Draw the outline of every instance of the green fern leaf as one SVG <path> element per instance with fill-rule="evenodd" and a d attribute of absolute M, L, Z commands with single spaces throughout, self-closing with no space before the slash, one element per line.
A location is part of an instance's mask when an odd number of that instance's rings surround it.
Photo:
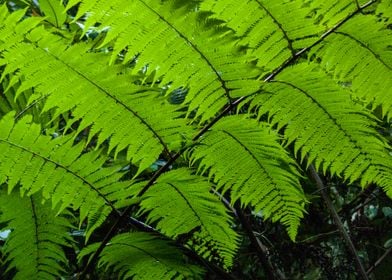
<path fill-rule="evenodd" d="M 179 118 L 183 113 L 178 111 L 179 107 L 169 104 L 158 89 L 143 87 L 134 83 L 136 79 L 127 75 L 127 67 L 119 65 L 108 66 L 105 54 L 99 53 L 87 53 L 88 45 L 81 44 L 71 47 L 66 44 L 60 37 L 52 35 L 40 28 L 36 28 L 28 34 L 23 42 L 18 42 L 2 55 L 6 66 L 3 73 L 3 77 L 18 70 L 17 78 L 22 82 L 16 94 L 17 95 L 33 87 L 35 92 L 30 99 L 30 103 L 46 96 L 44 112 L 53 108 L 57 108 L 55 117 L 72 109 L 72 114 L 75 122 L 82 118 L 79 130 L 90 126 L 90 139 L 99 132 L 98 145 L 110 137 L 109 151 L 115 149 L 115 153 L 127 148 L 127 159 L 139 165 L 139 173 L 151 165 L 164 150 L 168 155 L 172 149 L 178 149 L 191 132 L 191 128 L 187 126 L 185 120 Z M 41 67 L 36 67 L 36 63 L 40 63 Z"/>
<path fill-rule="evenodd" d="M 207 0 L 202 2 L 201 7 L 202 10 L 213 12 L 212 17 L 223 20 L 231 28 L 242 38 L 241 43 L 249 46 L 252 55 L 258 57 L 258 65 L 264 68 L 264 72 L 269 72 L 277 68 L 281 65 L 288 59 L 295 54 L 296 50 L 303 48 L 309 45 L 318 38 L 318 34 L 322 32 L 323 28 L 314 24 L 315 20 L 311 17 L 312 13 L 312 9 L 302 1 L 288 1 L 248 0 L 239 2 L 235 0 L 218 1 L 214 0 Z"/>
<path fill-rule="evenodd" d="M 204 257 L 207 259 L 211 259 L 217 254 L 216 260 L 220 260 L 225 268 L 230 268 L 233 264 L 233 259 L 238 247 L 238 236 L 230 227 L 233 223 L 224 206 L 217 197 L 211 194 L 211 184 L 206 181 L 203 177 L 192 175 L 188 169 L 177 169 L 164 174 L 157 181 L 143 196 L 141 204 L 143 214 L 148 212 L 148 223 L 156 223 L 156 228 L 167 236 L 176 238 L 181 235 L 185 235 L 191 232 L 195 232 L 190 240 L 192 247 Z M 137 192 L 146 183 L 140 183 L 132 187 Z"/>
<path fill-rule="evenodd" d="M 315 48 L 312 53 L 321 59 L 321 63 L 325 69 L 333 74 L 336 80 L 350 86 L 354 96 L 370 104 L 374 107 L 381 106 L 384 115 L 391 117 L 392 113 L 392 52 L 391 45 L 392 31 L 384 27 L 384 23 L 379 23 L 377 17 L 370 15 L 358 15 L 343 26 L 326 40 L 319 48 Z"/>
<path fill-rule="evenodd" d="M 26 19 L 23 18 L 25 14 L 26 10 L 19 10 L 9 14 L 7 6 L 4 4 L 0 6 L 0 54 L 4 52 L 9 50 L 12 45 L 23 40 L 24 35 L 37 26 L 42 20 L 35 17 L 30 17 Z M 0 66 L 3 62 L 0 58 Z"/>
<path fill-rule="evenodd" d="M 71 226 L 65 215 L 69 214 L 65 210 L 61 216 L 56 216 L 49 203 L 43 203 L 41 196 L 37 194 L 29 197 L 26 196 L 22 197 L 16 192 L 12 192 L 8 196 L 4 189 L 0 191 L 0 222 L 7 225 L 0 230 L 9 230 L 11 231 L 2 250 L 6 257 L 5 261 L 9 261 L 8 270 L 15 268 L 17 272 L 14 276 L 13 280 L 18 280 L 35 279 L 40 280 L 60 278 L 65 272 L 68 262 L 63 250 L 62 246 L 70 246 L 71 240 L 69 233 Z"/>
<path fill-rule="evenodd" d="M 133 232 L 116 235 L 105 248 L 100 257 L 98 266 L 107 269 L 111 268 L 118 274 L 120 279 L 143 279 L 147 280 L 154 279 L 202 279 L 201 277 L 203 270 L 195 265 L 187 264 L 184 259 L 182 252 L 169 242 L 151 234 L 140 232 Z M 83 249 L 78 258 L 81 259 L 95 251 L 100 244 L 94 244 Z"/>
<path fill-rule="evenodd" d="M 300 220 L 303 216 L 305 198 L 298 180 L 300 176 L 294 162 L 279 144 L 277 136 L 266 126 L 258 124 L 256 120 L 246 119 L 239 116 L 225 117 L 213 127 L 193 150 L 191 155 L 193 163 L 199 160 L 199 169 L 203 171 L 209 168 L 209 175 L 224 192 L 230 190 L 233 203 L 239 199 L 243 205 L 253 205 L 256 211 L 262 210 L 264 218 L 270 218 L 274 221 L 278 221 L 285 225 L 291 238 L 295 239 Z"/>
<path fill-rule="evenodd" d="M 62 0 L 41 0 L 39 1 L 40 9 L 42 10 L 48 21 L 57 27 L 61 27 L 64 23 L 66 21 L 67 15 L 65 12 L 65 8 L 62 4 Z"/>
<path fill-rule="evenodd" d="M 110 43 L 114 44 L 113 60 L 124 49 L 128 50 L 123 61 L 135 60 L 138 65 L 137 69 L 147 69 L 146 74 L 156 73 L 155 77 L 161 79 L 161 84 L 170 84 L 170 89 L 190 87 L 185 101 L 189 106 L 189 112 L 196 112 L 196 117 L 200 117 L 202 122 L 215 115 L 232 97 L 245 95 L 258 89 L 258 82 L 250 78 L 257 76 L 258 71 L 246 62 L 239 49 L 236 45 L 237 40 L 227 28 L 217 28 L 199 13 L 195 12 L 194 1 L 174 1 L 138 0 L 134 1 L 118 0 L 107 6 L 107 1 L 75 0 L 68 3 L 69 8 L 81 2 L 76 19 L 87 13 L 87 19 L 85 25 L 85 32 L 99 22 L 103 28 L 109 27 L 103 46 Z"/>
<path fill-rule="evenodd" d="M 377 7 L 376 14 L 387 21 L 391 21 L 392 19 L 392 1 L 390 0 L 382 0 Z"/>
<path fill-rule="evenodd" d="M 351 14 L 355 12 L 361 5 L 364 5 L 370 1 L 366 0 L 354 0 L 356 1 L 348 0 L 331 0 L 327 1 L 319 0 L 309 1 L 310 8 L 314 11 L 313 17 L 317 20 L 318 24 L 322 25 L 329 29 L 331 28 L 346 18 Z M 375 4 L 378 1 L 374 1 Z"/>
<path fill-rule="evenodd" d="M 70 206 L 75 209 L 80 209 L 80 216 L 81 222 L 88 218 L 89 222 L 87 233 L 87 238 L 91 233 L 113 209 L 116 197 L 113 193 L 126 187 L 127 182 L 118 182 L 122 175 L 118 166 L 103 168 L 106 159 L 100 156 L 99 150 L 81 155 L 83 147 L 83 142 L 73 147 L 72 142 L 73 137 L 59 137 L 53 140 L 48 136 L 41 135 L 41 129 L 39 125 L 31 122 L 31 117 L 27 116 L 17 123 L 13 123 L 13 114 L 7 114 L 0 122 L 0 168 L 0 184 L 7 183 L 10 193 L 18 183 L 21 183 L 21 192 L 30 195 L 42 191 L 44 199 L 51 199 L 54 207 L 60 206 L 59 212 Z M 95 224 L 90 223 L 95 220 Z"/>
<path fill-rule="evenodd" d="M 259 116 L 267 114 L 272 125 L 277 125 L 278 129 L 285 127 L 284 135 L 290 145 L 294 140 L 294 150 L 296 154 L 300 150 L 302 160 L 308 155 L 308 165 L 314 161 L 316 168 L 336 174 L 352 181 L 360 179 L 362 187 L 372 182 L 379 183 L 391 197 L 392 193 L 392 158 L 390 154 L 390 148 L 377 132 L 374 117 L 365 109 L 351 100 L 349 93 L 337 85 L 323 72 L 311 65 L 303 63 L 286 70 L 277 77 L 275 81 L 264 85 L 262 93 L 254 97 L 250 104 L 252 108 L 259 107 Z"/>

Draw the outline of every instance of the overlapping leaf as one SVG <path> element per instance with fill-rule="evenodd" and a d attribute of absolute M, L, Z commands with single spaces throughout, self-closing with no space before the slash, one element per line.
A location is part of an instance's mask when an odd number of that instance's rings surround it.
<path fill-rule="evenodd" d="M 123 279 L 143 279 L 147 280 L 152 279 L 201 279 L 203 270 L 192 264 L 186 263 L 183 253 L 170 242 L 162 239 L 152 234 L 140 232 L 133 232 L 116 235 L 105 248 L 102 253 L 99 262 L 99 266 L 107 269 L 111 268 Z M 100 244 L 93 244 L 83 250 L 79 256 L 81 258 L 94 252 Z"/>
<path fill-rule="evenodd" d="M 158 89 L 150 88 L 135 84 L 135 79 L 130 76 L 125 66 L 108 66 L 105 54 L 88 52 L 88 45 L 82 44 L 75 46 L 70 46 L 61 37 L 52 35 L 40 28 L 36 28 L 27 34 L 23 42 L 15 41 L 2 55 L 2 64 L 6 66 L 2 74 L 3 78 L 10 74 L 17 72 L 9 86 L 21 81 L 17 94 L 33 87 L 35 94 L 31 97 L 30 102 L 45 97 L 44 111 L 57 107 L 57 115 L 71 110 L 75 121 L 82 119 L 79 129 L 83 129 L 90 126 L 90 138 L 99 133 L 98 145 L 110 137 L 110 150 L 114 149 L 118 152 L 127 148 L 127 158 L 139 166 L 139 172 L 146 168 L 157 159 L 162 152 L 169 154 L 170 150 L 179 148 L 188 136 L 190 129 L 180 117 L 182 113 L 178 111 L 178 107 L 168 103 Z"/>
<path fill-rule="evenodd" d="M 119 181 L 122 175 L 118 166 L 103 168 L 106 158 L 100 156 L 100 151 L 91 152 L 82 155 L 83 143 L 75 146 L 71 144 L 73 137 L 59 137 L 53 140 L 48 136 L 41 135 L 41 127 L 31 121 L 30 116 L 24 118 L 16 124 L 13 121 L 13 114 L 9 113 L 0 122 L 0 184 L 7 183 L 10 192 L 19 184 L 21 184 L 21 192 L 30 195 L 38 192 L 42 192 L 44 199 L 51 200 L 54 206 L 63 209 L 69 206 L 75 209 L 80 209 L 80 220 L 89 219 L 89 226 L 87 236 L 99 225 L 103 222 L 107 215 L 114 209 L 112 204 L 117 201 L 113 193 L 126 187 L 126 182 Z M 112 199 L 107 199 L 110 194 Z"/>
<path fill-rule="evenodd" d="M 227 28 L 219 28 L 211 21 L 206 20 L 202 14 L 196 12 L 194 1 L 172 1 L 138 0 L 134 1 L 116 0 L 107 5 L 107 1 L 76 0 L 68 2 L 68 7 L 81 3 L 76 17 L 79 18 L 87 12 L 87 19 L 85 25 L 85 31 L 98 23 L 104 28 L 108 27 L 108 33 L 102 46 L 113 42 L 114 56 L 126 49 L 125 62 L 132 60 L 137 61 L 137 70 L 147 66 L 147 74 L 155 72 L 157 78 L 162 76 L 161 83 L 170 85 L 171 89 L 184 88 L 189 88 L 185 101 L 189 106 L 189 112 L 196 113 L 196 117 L 200 117 L 202 121 L 207 120 L 218 112 L 229 100 L 231 96 L 240 96 L 253 92 L 258 85 L 254 78 L 259 72 L 247 62 L 240 49 L 236 46 L 237 40 Z M 181 79 L 177 78 L 180 73 Z"/>
<path fill-rule="evenodd" d="M 221 19 L 241 37 L 241 43 L 249 46 L 251 54 L 258 59 L 258 65 L 264 68 L 264 72 L 269 72 L 279 67 L 288 59 L 293 56 L 297 50 L 308 46 L 317 39 L 319 34 L 323 31 L 324 27 L 316 25 L 313 16 L 313 9 L 302 1 L 279 1 L 257 0 L 238 1 L 232 0 L 224 1 L 206 0 L 201 3 L 201 9 L 207 11 L 215 13 L 211 17 Z"/>
<path fill-rule="evenodd" d="M 211 193 L 211 184 L 205 178 L 191 174 L 190 170 L 186 169 L 177 169 L 164 174 L 157 181 L 142 197 L 141 208 L 142 206 L 142 213 L 148 213 L 148 222 L 156 224 L 156 228 L 169 237 L 177 238 L 182 235 L 189 235 L 188 239 L 197 252 L 202 256 L 208 259 L 215 259 L 221 262 L 225 268 L 230 268 L 233 264 L 233 259 L 236 253 L 238 246 L 238 236 L 231 227 L 233 222 L 219 198 Z M 139 187 L 143 187 L 146 183 L 139 183 L 131 188 L 136 193 L 140 190 Z"/>
<path fill-rule="evenodd" d="M 368 104 L 372 104 L 374 107 L 381 106 L 384 115 L 391 116 L 392 112 L 392 45 L 391 41 L 392 35 L 392 31 L 386 28 L 384 24 L 379 22 L 377 17 L 370 15 L 358 15 L 337 30 L 334 34 L 327 38 L 325 42 L 317 48 L 312 51 L 314 55 L 321 59 L 321 63 L 325 69 L 333 74 L 335 79 L 352 89 L 353 95 Z"/>
<path fill-rule="evenodd" d="M 265 218 L 270 218 L 274 221 L 278 221 L 285 225 L 291 238 L 295 239 L 300 220 L 303 216 L 305 198 L 299 182 L 299 175 L 295 163 L 278 143 L 278 137 L 266 126 L 258 124 L 256 120 L 247 119 L 236 116 L 222 118 L 201 140 L 192 153 L 192 162 L 197 162 L 201 171 L 208 170 L 210 176 L 224 192 L 230 190 L 232 201 L 240 200 L 243 205 L 252 205 L 256 211 L 261 210 Z"/>
<path fill-rule="evenodd" d="M 390 153 L 391 149 L 377 131 L 374 117 L 363 107 L 351 100 L 349 92 L 344 90 L 333 82 L 324 72 L 314 68 L 314 66 L 305 63 L 296 65 L 280 74 L 274 82 L 265 84 L 261 93 L 252 99 L 250 107 L 258 107 L 259 116 L 268 115 L 271 123 L 279 128 L 285 127 L 284 134 L 289 143 L 294 142 L 295 154 L 299 151 L 302 159 L 307 155 L 309 164 L 314 161 L 317 168 L 322 168 L 324 172 L 328 170 L 351 181 L 360 180 L 363 187 L 372 182 L 382 185 L 388 194 L 392 196 L 392 157 Z"/>

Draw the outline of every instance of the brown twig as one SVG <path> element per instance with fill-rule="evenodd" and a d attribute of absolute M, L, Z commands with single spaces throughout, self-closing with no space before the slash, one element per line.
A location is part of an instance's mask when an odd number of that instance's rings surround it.
<path fill-rule="evenodd" d="M 365 202 L 369 200 L 369 198 L 373 198 L 373 193 L 377 188 L 375 184 L 372 184 L 363 190 L 353 199 L 347 204 L 342 207 L 342 208 L 338 210 L 338 214 L 340 214 L 343 212 L 358 208 L 358 205 L 361 205 L 361 203 L 367 203 Z"/>
<path fill-rule="evenodd" d="M 329 236 L 334 235 L 340 232 L 338 230 L 334 230 L 332 231 L 326 232 L 311 236 L 301 240 L 296 241 L 299 243 L 312 243 L 316 241 L 317 240 L 329 237 Z"/>
<path fill-rule="evenodd" d="M 325 190 L 325 186 L 313 165 L 309 166 L 310 175 L 315 182 L 317 187 L 320 191 L 322 197 L 332 217 L 350 252 L 354 258 L 354 261 L 358 272 L 362 279 L 368 280 L 368 276 L 356 249 L 338 214 L 329 196 Z"/>
<path fill-rule="evenodd" d="M 252 227 L 247 218 L 238 204 L 235 207 L 237 214 L 237 216 L 244 229 L 246 234 L 250 241 L 252 246 L 256 252 L 256 254 L 266 273 L 268 278 L 267 279 L 275 280 L 282 279 L 277 274 L 273 266 L 269 260 L 268 256 L 268 252 L 266 248 L 255 235 L 252 229 Z"/>
<path fill-rule="evenodd" d="M 383 255 L 370 267 L 366 272 L 368 275 L 373 272 L 374 269 L 389 255 L 392 251 L 392 247 L 389 248 L 389 249 L 385 251 Z"/>

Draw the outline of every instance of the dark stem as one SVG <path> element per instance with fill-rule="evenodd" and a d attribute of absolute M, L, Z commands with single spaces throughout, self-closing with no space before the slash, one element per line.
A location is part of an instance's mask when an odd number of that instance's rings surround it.
<path fill-rule="evenodd" d="M 240 206 L 236 203 L 235 209 L 236 209 L 237 216 L 245 231 L 245 232 L 249 239 L 253 248 L 256 252 L 258 258 L 263 267 L 267 277 L 267 279 L 276 280 L 281 279 L 277 274 L 268 257 L 268 253 L 266 248 L 255 235 L 252 229 L 252 227 L 248 219 L 244 214 Z"/>
<path fill-rule="evenodd" d="M 299 240 L 296 242 L 301 243 L 312 243 L 318 241 L 318 240 L 326 238 L 336 234 L 340 232 L 338 230 L 334 230 L 332 231 L 322 233 L 312 236 L 306 238 L 302 240 Z"/>
<path fill-rule="evenodd" d="M 340 214 L 343 212 L 351 211 L 353 208 L 357 209 L 352 212 L 355 212 L 360 205 L 364 203 L 368 203 L 367 201 L 373 197 L 373 193 L 377 188 L 375 184 L 372 184 L 370 185 L 362 191 L 353 199 L 347 204 L 342 207 L 342 208 L 338 210 L 338 214 Z"/>
<path fill-rule="evenodd" d="M 373 272 L 374 269 L 389 255 L 392 251 L 392 247 L 390 248 L 384 252 L 384 254 L 369 268 L 366 272 L 368 275 Z"/>
<path fill-rule="evenodd" d="M 365 269 L 361 261 L 357 251 L 354 245 L 339 216 L 332 202 L 329 197 L 329 196 L 325 190 L 325 186 L 313 165 L 309 166 L 310 175 L 315 182 L 317 187 L 320 191 L 322 197 L 332 217 L 350 252 L 354 258 L 354 261 L 358 272 L 362 279 L 369 280 Z"/>
<path fill-rule="evenodd" d="M 15 120 L 17 120 L 27 111 L 32 108 L 37 104 L 44 99 L 49 96 L 49 94 L 45 94 L 47 95 L 44 95 L 38 99 L 37 99 L 29 105 L 22 110 L 15 116 Z"/>
<path fill-rule="evenodd" d="M 371 196 L 373 197 L 370 197 L 364 201 L 364 202 L 360 204 L 352 210 L 353 213 L 358 211 L 360 210 L 378 197 L 374 196 Z"/>

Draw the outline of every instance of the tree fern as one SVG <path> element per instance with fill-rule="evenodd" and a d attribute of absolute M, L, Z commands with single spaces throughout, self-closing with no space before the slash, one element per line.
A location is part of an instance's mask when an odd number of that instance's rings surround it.
<path fill-rule="evenodd" d="M 317 172 L 339 182 L 364 186 L 374 183 L 392 197 L 391 147 L 380 131 L 388 126 L 391 113 L 391 63 L 390 1 L 252 0 L 243 1 L 121 0 L 112 1 L 92 0 L 42 1 L 4 1 L 0 9 L 0 183 L 3 189 L 0 194 L 1 224 L 13 230 L 3 247 L 7 266 L 21 279 L 49 279 L 65 277 L 66 260 L 60 248 L 70 243 L 68 208 L 75 214 L 86 240 L 79 241 L 81 266 L 88 255 L 89 261 L 78 276 L 152 279 L 190 279 L 208 277 L 194 262 L 223 279 L 243 256 L 237 252 L 250 242 L 267 271 L 271 255 L 262 243 L 261 231 L 270 229 L 270 221 L 284 224 L 291 239 L 295 241 L 308 201 L 306 197 L 310 182 L 306 176 L 308 171 L 325 198 L 325 187 Z M 30 232 L 43 234 L 42 240 L 32 233 L 21 249 L 23 231 Z M 28 256 L 37 256 L 31 265 L 22 266 Z M 254 233 L 252 218 L 262 230 Z M 340 221 L 340 230 L 346 238 L 350 239 Z M 245 238 L 235 231 L 246 233 Z"/>
<path fill-rule="evenodd" d="M 258 0 L 254 0 L 242 1 L 239 5 L 238 1 L 222 1 L 208 0 L 202 2 L 201 9 L 214 12 L 212 17 L 226 21 L 225 24 L 234 29 L 238 35 L 242 37 L 241 43 L 249 46 L 252 55 L 258 59 L 258 64 L 264 68 L 266 73 L 280 66 L 288 59 L 294 55 L 296 51 L 309 45 L 317 39 L 323 28 L 314 24 L 314 19 L 311 17 L 312 9 L 302 1 L 284 1 L 286 10 L 282 11 L 282 3 L 278 2 Z"/>
<path fill-rule="evenodd" d="M 9 262 L 8 271 L 15 267 L 16 271 L 13 279 L 43 279 L 53 279 L 66 273 L 67 259 L 62 248 L 64 246 L 69 246 L 72 241 L 68 232 L 71 228 L 71 225 L 66 217 L 66 211 L 60 216 L 55 216 L 56 213 L 52 210 L 49 203 L 44 203 L 41 196 L 38 194 L 21 197 L 16 191 L 8 195 L 4 189 L 0 191 L 0 222 L 8 224 L 5 228 L 1 228 L 1 230 L 7 229 L 11 231 L 2 250 L 5 256 L 5 261 Z"/>
<path fill-rule="evenodd" d="M 127 147 L 127 158 L 138 164 L 141 171 L 155 161 L 163 150 L 167 153 L 172 149 L 179 148 L 190 130 L 184 125 L 185 121 L 179 118 L 181 114 L 176 107 L 168 104 L 157 89 L 135 85 L 132 78 L 125 74 L 128 69 L 118 65 L 111 67 L 107 65 L 105 55 L 101 53 L 87 53 L 88 46 L 82 44 L 70 47 L 62 40 L 41 29 L 35 29 L 25 36 L 29 42 L 16 42 L 12 49 L 3 54 L 3 58 L 6 65 L 3 76 L 18 70 L 18 78 L 25 80 L 19 88 L 17 94 L 33 87 L 36 93 L 30 98 L 31 102 L 47 95 L 43 112 L 52 108 L 57 108 L 57 115 L 73 109 L 74 121 L 84 118 L 78 128 L 82 129 L 91 126 L 90 138 L 99 132 L 98 145 L 110 137 L 110 150 L 116 148 L 117 153 Z M 34 67 L 36 62 L 43 63 L 41 68 Z M 71 101 L 78 99 L 76 104 Z M 39 77 L 46 77 L 43 81 Z M 181 129 L 181 134 L 176 133 Z"/>

